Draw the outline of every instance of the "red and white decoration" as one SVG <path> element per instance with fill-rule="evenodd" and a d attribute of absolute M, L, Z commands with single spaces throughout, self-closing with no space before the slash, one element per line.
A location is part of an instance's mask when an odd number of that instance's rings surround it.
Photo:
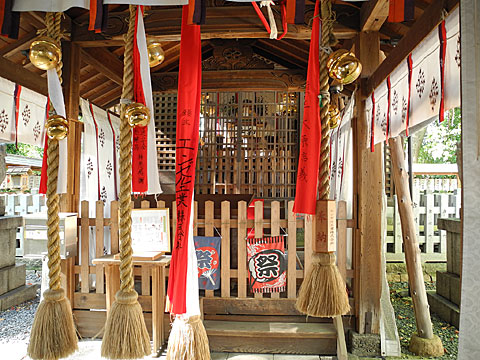
<path fill-rule="evenodd" d="M 15 87 L 15 83 L 5 79 L 0 78 L 0 140 L 3 142 L 15 142 L 15 102 L 14 97 Z"/>
<path fill-rule="evenodd" d="M 411 70 L 407 59 L 401 63 L 384 82 L 380 84 L 366 100 L 365 112 L 369 130 L 369 147 L 384 141 L 405 131 L 414 131 L 433 118 L 438 117 L 442 122 L 442 101 L 444 111 L 460 106 L 460 49 L 459 12 L 458 7 L 447 19 L 430 33 L 411 53 Z M 411 73 L 411 83 L 409 83 L 409 69 Z M 445 63 L 442 68 L 443 58 Z M 441 46 L 446 43 L 445 48 Z"/>

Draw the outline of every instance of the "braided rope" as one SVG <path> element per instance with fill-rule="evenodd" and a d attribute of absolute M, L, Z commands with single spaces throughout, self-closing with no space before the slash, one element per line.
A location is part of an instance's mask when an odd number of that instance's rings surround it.
<path fill-rule="evenodd" d="M 57 186 L 59 162 L 59 145 L 58 140 L 48 138 L 47 163 L 48 168 L 47 173 L 47 202 L 48 216 L 47 220 L 48 234 L 48 241 L 47 245 L 48 249 L 49 285 L 50 289 L 55 290 L 60 290 L 61 286 L 60 281 L 60 273 L 61 269 L 60 258 L 59 212 L 59 196 L 57 193 Z M 47 35 L 60 44 L 60 31 L 61 13 L 47 13 L 45 18 Z M 62 61 L 58 63 L 56 69 L 61 84 L 62 80 Z"/>
<path fill-rule="evenodd" d="M 328 108 L 330 101 L 328 94 L 329 92 L 329 77 L 327 69 L 327 62 L 329 54 L 325 51 L 321 51 L 320 58 L 320 94 L 322 95 L 320 107 L 321 129 L 320 161 L 319 182 L 319 199 L 326 200 L 329 198 L 330 190 L 329 167 L 330 161 L 330 118 Z M 321 10 L 322 26 L 321 47 L 325 48 L 330 45 L 333 32 L 333 23 L 331 5 L 331 0 L 321 0 Z"/>
<path fill-rule="evenodd" d="M 131 240 L 131 204 L 132 174 L 131 151 L 132 145 L 131 132 L 131 128 L 125 116 L 125 109 L 128 104 L 122 103 L 121 108 L 120 151 L 120 192 L 119 196 L 120 200 L 120 240 L 121 244 L 120 251 L 120 265 L 121 291 L 125 293 L 132 292 L 134 287 Z M 128 31 L 125 37 L 124 68 L 123 80 L 122 99 L 132 100 L 133 96 L 134 86 L 133 61 L 133 48 L 136 10 L 136 6 L 130 5 L 130 14 Z"/>

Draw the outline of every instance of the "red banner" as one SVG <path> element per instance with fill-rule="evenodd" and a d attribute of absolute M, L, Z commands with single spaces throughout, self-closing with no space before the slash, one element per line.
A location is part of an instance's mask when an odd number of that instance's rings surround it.
<path fill-rule="evenodd" d="M 297 175 L 296 192 L 294 207 L 294 213 L 315 214 L 317 191 L 317 181 L 319 168 L 320 146 L 321 133 L 319 100 L 318 96 L 320 92 L 319 79 L 319 35 L 320 30 L 319 9 L 319 4 L 320 0 L 317 0 L 314 13 L 310 45 L 304 108 L 304 115 L 300 143 L 300 148 L 299 163 Z"/>
<path fill-rule="evenodd" d="M 184 314 L 186 310 L 186 281 L 188 257 L 188 236 L 195 177 L 196 158 L 198 150 L 199 132 L 200 99 L 201 95 L 201 48 L 200 25 L 187 25 L 188 13 L 188 6 L 183 6 L 178 87 L 177 110 L 176 155 L 176 200 L 177 222 L 168 283 L 168 302 L 169 306 L 167 310 L 174 314 Z"/>

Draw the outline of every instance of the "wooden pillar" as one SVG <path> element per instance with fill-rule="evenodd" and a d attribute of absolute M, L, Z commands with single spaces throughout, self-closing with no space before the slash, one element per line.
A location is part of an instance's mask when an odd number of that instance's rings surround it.
<path fill-rule="evenodd" d="M 356 101 L 356 121 L 353 121 L 354 143 L 354 153 L 356 157 L 354 164 L 354 192 L 358 200 L 357 219 L 357 224 L 354 235 L 354 267 L 355 271 L 354 294 L 356 300 L 357 328 L 358 333 L 379 333 L 380 329 L 381 266 L 382 238 L 382 224 L 384 213 L 382 196 L 384 191 L 383 176 L 383 144 L 376 145 L 373 154 L 369 148 L 367 122 L 365 118 L 365 94 L 358 90 Z M 373 73 L 380 63 L 380 37 L 378 32 L 360 32 L 355 41 L 355 53 L 363 65 L 362 78 L 367 78 Z M 361 91 L 365 82 L 358 80 L 362 84 Z"/>
<path fill-rule="evenodd" d="M 419 244 L 416 234 L 416 229 L 413 211 L 413 206 L 409 188 L 409 184 L 408 175 L 405 166 L 404 152 L 401 137 L 398 137 L 389 139 L 390 150 L 391 154 L 395 188 L 397 196 L 398 206 L 400 215 L 403 241 L 408 276 L 412 297 L 417 327 L 417 332 L 420 337 L 428 339 L 433 339 L 433 332 L 423 274 Z"/>
<path fill-rule="evenodd" d="M 476 0 L 462 0 L 460 4 L 461 46 L 462 134 L 462 166 L 463 172 L 462 181 L 462 258 L 460 327 L 458 359 L 480 359 L 480 320 L 478 308 L 478 302 L 480 298 L 480 279 L 479 275 L 480 265 L 480 238 L 478 234 L 480 226 L 480 195 L 478 183 L 480 176 L 480 104 L 478 100 L 480 96 L 480 45 L 478 41 L 480 34 L 480 3 Z"/>
<path fill-rule="evenodd" d="M 68 144 L 67 187 L 67 193 L 61 196 L 60 206 L 61 212 L 77 212 L 79 204 L 80 180 L 80 165 L 81 143 L 82 123 L 78 122 L 79 110 L 80 86 L 80 81 L 81 49 L 77 44 L 66 41 L 62 43 L 63 67 L 63 86 L 65 101 L 67 119 L 69 120 L 69 133 L 67 139 Z"/>

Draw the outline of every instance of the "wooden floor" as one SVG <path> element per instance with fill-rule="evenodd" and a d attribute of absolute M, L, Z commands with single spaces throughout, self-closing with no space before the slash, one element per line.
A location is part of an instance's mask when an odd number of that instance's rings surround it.
<path fill-rule="evenodd" d="M 204 324 L 209 338 L 211 351 L 216 352 L 245 353 L 284 354 L 295 354 L 332 355 L 336 353 L 336 332 L 333 323 L 296 323 L 274 322 L 248 322 L 226 321 L 215 321 L 205 320 Z"/>

